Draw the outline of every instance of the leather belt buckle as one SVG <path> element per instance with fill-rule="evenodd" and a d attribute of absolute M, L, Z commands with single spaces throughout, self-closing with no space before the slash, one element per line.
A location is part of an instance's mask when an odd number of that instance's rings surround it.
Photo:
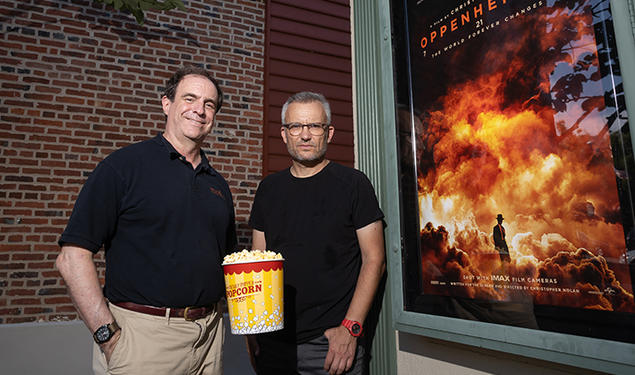
<path fill-rule="evenodd" d="M 188 312 L 190 311 L 191 307 L 186 307 L 184 310 L 183 316 L 186 321 L 194 321 L 197 319 L 194 317 L 188 318 Z"/>

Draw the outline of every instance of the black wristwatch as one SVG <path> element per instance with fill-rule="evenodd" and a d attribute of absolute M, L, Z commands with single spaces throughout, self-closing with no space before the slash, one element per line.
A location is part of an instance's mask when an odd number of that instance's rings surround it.
<path fill-rule="evenodd" d="M 116 321 L 111 322 L 113 323 L 106 324 L 100 327 L 95 331 L 93 335 L 94 341 L 98 344 L 102 344 L 108 342 L 114 335 L 114 333 L 120 329 Z"/>

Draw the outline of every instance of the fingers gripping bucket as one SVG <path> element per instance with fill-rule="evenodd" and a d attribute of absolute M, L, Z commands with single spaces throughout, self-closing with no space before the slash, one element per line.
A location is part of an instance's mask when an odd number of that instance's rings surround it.
<path fill-rule="evenodd" d="M 254 334 L 275 331 L 283 328 L 283 260 L 276 259 L 238 263 L 223 264 L 229 315 L 232 334 Z"/>

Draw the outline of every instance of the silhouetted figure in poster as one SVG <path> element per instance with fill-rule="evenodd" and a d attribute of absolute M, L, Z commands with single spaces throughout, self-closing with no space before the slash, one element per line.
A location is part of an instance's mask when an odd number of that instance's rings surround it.
<path fill-rule="evenodd" d="M 511 262 L 508 246 L 505 239 L 506 235 L 505 228 L 501 225 L 504 219 L 502 214 L 497 214 L 497 220 L 498 224 L 493 227 L 493 238 L 495 247 L 499 254 L 501 261 L 506 262 Z"/>

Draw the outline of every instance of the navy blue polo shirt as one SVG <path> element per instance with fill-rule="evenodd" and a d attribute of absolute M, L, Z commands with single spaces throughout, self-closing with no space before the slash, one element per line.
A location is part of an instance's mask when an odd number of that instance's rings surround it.
<path fill-rule="evenodd" d="M 224 284 L 221 264 L 224 253 L 235 251 L 236 238 L 233 201 L 229 187 L 224 178 L 210 166 L 205 154 L 196 169 L 180 155 L 161 134 L 152 139 L 131 145 L 114 152 L 101 162 L 89 176 L 78 197 L 66 228 L 59 241 L 60 245 L 73 244 L 96 253 L 104 245 L 106 261 L 106 278 L 104 294 L 112 302 L 131 302 L 155 306 L 169 307 L 204 306 L 217 302 L 224 294 Z"/>

